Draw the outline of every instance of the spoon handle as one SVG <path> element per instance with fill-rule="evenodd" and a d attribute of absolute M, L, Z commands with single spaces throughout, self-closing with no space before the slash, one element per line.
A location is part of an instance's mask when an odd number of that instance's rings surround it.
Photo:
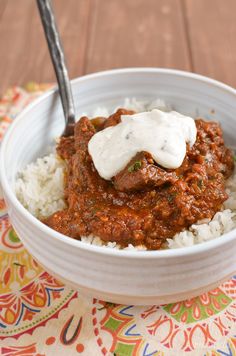
<path fill-rule="evenodd" d="M 65 61 L 63 49 L 57 27 L 54 14 L 50 0 L 37 0 L 38 7 L 47 42 L 53 64 L 57 79 L 65 118 L 66 122 L 66 127 L 63 135 L 66 136 L 73 134 L 73 126 L 75 122 L 75 111 L 73 99 L 72 94 L 71 86 Z"/>

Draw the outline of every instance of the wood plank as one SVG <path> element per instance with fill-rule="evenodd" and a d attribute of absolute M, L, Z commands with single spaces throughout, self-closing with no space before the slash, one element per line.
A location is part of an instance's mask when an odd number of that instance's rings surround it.
<path fill-rule="evenodd" d="M 2 17 L 5 10 L 7 4 L 7 0 L 1 0 L 0 3 L 0 21 Z"/>
<path fill-rule="evenodd" d="M 0 92 L 3 93 L 8 86 L 17 84 L 22 85 L 28 81 L 48 82 L 55 81 L 55 78 L 43 32 L 36 5 L 36 1 L 28 0 L 12 0 L 7 2 L 7 6 L 0 21 L 1 52 L 0 55 Z M 88 21 L 90 0 L 67 0 L 66 5 L 64 0 L 54 0 L 53 2 L 58 22 L 58 26 L 62 37 L 70 75 L 71 78 L 82 74 L 84 65 L 84 61 L 86 46 Z"/>
<path fill-rule="evenodd" d="M 185 0 L 187 23 L 189 33 L 194 71 L 214 78 L 227 83 L 233 86 L 236 86 L 236 73 L 235 69 L 236 65 L 236 27 L 235 22 L 236 4 L 235 0 L 228 0 L 224 1 L 220 0 Z"/>
<path fill-rule="evenodd" d="M 181 3 L 177 0 L 110 0 L 93 0 L 93 11 L 90 23 L 90 32 L 86 65 L 84 71 L 89 72 L 111 68 L 135 66 L 151 66 L 170 67 L 188 70 L 191 69 L 184 25 Z"/>

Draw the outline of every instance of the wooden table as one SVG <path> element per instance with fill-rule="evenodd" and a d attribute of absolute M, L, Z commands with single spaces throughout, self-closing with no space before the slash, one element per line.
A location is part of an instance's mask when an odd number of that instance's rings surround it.
<path fill-rule="evenodd" d="M 54 7 L 57 15 L 59 28 L 63 41 L 71 79 L 86 73 L 112 68 L 135 66 L 155 66 L 175 68 L 201 73 L 236 86 L 236 0 L 53 0 Z M 14 84 L 22 85 L 29 81 L 50 82 L 55 80 L 37 10 L 35 0 L 0 0 L 0 93 L 4 92 L 6 88 Z"/>

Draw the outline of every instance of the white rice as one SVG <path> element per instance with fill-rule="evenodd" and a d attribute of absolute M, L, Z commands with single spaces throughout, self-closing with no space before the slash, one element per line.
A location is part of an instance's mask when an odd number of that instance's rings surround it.
<path fill-rule="evenodd" d="M 15 184 L 15 189 L 17 197 L 24 206 L 30 213 L 38 218 L 42 218 L 47 217 L 54 213 L 55 211 L 64 209 L 66 206 L 65 202 L 63 198 L 64 192 L 64 175 L 65 163 L 54 153 L 51 154 L 42 158 L 38 158 L 35 162 L 28 164 L 25 169 L 20 172 Z"/>
<path fill-rule="evenodd" d="M 16 194 L 19 200 L 27 210 L 37 218 L 42 218 L 47 217 L 57 211 L 65 208 L 66 206 L 64 199 L 64 175 L 65 163 L 54 153 L 42 158 L 38 158 L 35 162 L 28 164 L 25 169 L 20 172 L 16 180 L 15 187 Z M 217 238 L 230 231 L 236 227 L 236 171 L 233 175 L 227 182 L 227 187 L 226 191 L 229 196 L 228 200 L 223 205 L 222 211 L 216 213 L 211 221 L 205 219 L 197 224 L 192 225 L 189 229 L 177 234 L 171 239 L 167 239 L 167 247 L 171 249 L 190 246 Z M 164 110 L 169 109 L 162 100 L 158 99 L 151 102 L 138 101 L 135 98 L 131 99 L 126 99 L 124 103 L 120 106 L 140 112 L 157 108 Z M 90 236 L 81 238 L 82 242 L 110 248 L 122 248 L 114 242 L 104 243 L 99 237 Z M 91 116 L 108 116 L 110 112 L 105 108 L 98 108 Z M 136 250 L 146 250 L 146 246 L 139 246 L 135 247 L 130 244 L 125 250 L 135 249 Z"/>

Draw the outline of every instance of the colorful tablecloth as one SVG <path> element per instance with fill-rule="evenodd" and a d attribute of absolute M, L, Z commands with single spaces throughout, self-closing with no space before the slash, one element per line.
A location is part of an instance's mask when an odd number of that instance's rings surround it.
<path fill-rule="evenodd" d="M 72 290 L 57 280 L 46 271 L 42 269 L 25 249 L 10 223 L 2 196 L 0 196 L 0 355 L 9 356 L 38 356 L 83 355 L 94 356 L 101 355 L 126 356 L 130 355 L 152 356 L 156 355 L 175 356 L 181 355 L 212 356 L 220 355 L 229 356 L 236 355 L 236 276 L 216 289 L 199 297 L 181 302 L 162 306 L 140 307 L 117 305 L 98 300 L 83 297 L 76 291 Z M 0 139 L 18 112 L 31 101 L 49 87 L 48 85 L 38 85 L 30 82 L 24 89 L 16 87 L 9 90 L 0 102 Z"/>

